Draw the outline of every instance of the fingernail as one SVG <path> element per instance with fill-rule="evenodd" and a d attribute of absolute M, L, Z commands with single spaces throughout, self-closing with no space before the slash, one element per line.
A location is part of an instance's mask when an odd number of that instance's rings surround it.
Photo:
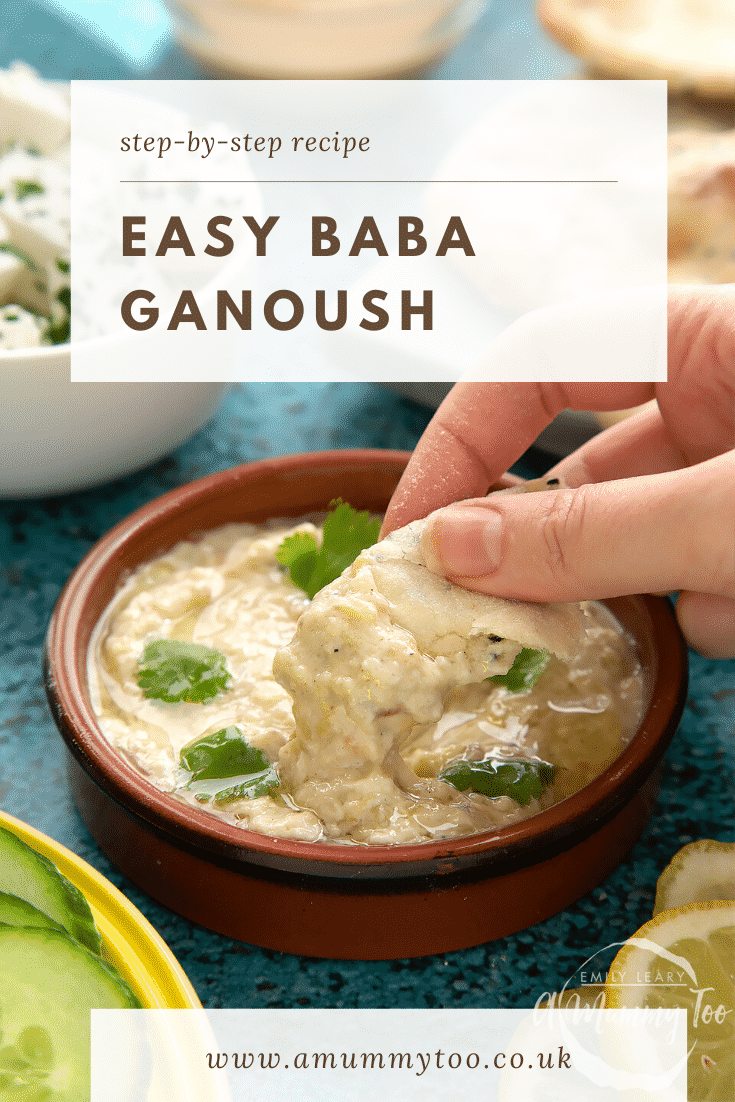
<path fill-rule="evenodd" d="M 491 509 L 462 506 L 453 506 L 438 512 L 428 520 L 422 539 L 422 549 L 427 567 L 434 573 L 456 576 L 479 576 L 491 573 L 497 569 L 501 556 L 502 519 L 499 513 Z"/>

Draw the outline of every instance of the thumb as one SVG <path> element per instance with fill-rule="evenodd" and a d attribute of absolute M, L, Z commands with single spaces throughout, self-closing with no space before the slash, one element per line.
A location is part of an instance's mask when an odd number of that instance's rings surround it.
<path fill-rule="evenodd" d="M 484 498 L 458 503 L 432 514 L 428 519 L 422 544 L 428 567 L 467 588 L 508 598 L 541 601 L 571 601 L 610 597 L 633 593 L 685 590 L 735 598 L 735 497 L 731 490 L 735 476 L 735 453 L 729 453 L 684 470 L 548 492 Z"/>

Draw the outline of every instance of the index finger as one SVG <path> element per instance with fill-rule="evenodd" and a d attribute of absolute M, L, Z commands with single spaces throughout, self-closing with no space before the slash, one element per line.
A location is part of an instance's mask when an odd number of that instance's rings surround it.
<path fill-rule="evenodd" d="M 524 383 L 460 382 L 453 387 L 422 435 L 390 502 L 383 525 L 383 534 L 460 499 L 483 496 L 491 484 L 517 460 L 558 413 L 565 409 L 582 410 L 617 410 L 641 404 L 654 396 L 654 386 L 650 383 Z"/>

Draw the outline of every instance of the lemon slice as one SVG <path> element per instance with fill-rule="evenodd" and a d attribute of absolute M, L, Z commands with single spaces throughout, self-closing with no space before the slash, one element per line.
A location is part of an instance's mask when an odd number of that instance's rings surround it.
<path fill-rule="evenodd" d="M 662 912 L 646 923 L 620 951 L 610 967 L 605 989 L 607 1006 L 612 1007 L 686 1008 L 689 1054 L 688 1077 L 688 1102 L 731 1102 L 735 1097 L 735 901 L 711 901 L 694 903 Z"/>
<path fill-rule="evenodd" d="M 677 853 L 658 879 L 653 917 L 663 911 L 693 903 L 715 900 L 735 900 L 735 844 L 705 839 L 686 845 Z"/>

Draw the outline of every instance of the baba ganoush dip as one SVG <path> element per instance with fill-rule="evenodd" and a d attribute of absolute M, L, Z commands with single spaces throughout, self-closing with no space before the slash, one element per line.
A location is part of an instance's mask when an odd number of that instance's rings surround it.
<path fill-rule="evenodd" d="M 637 728 L 643 711 L 642 678 L 633 643 L 603 605 L 533 605 L 472 594 L 427 571 L 420 553 L 420 524 L 410 525 L 363 552 L 341 576 L 309 600 L 276 559 L 276 551 L 288 534 L 320 531 L 312 522 L 273 522 L 260 526 L 232 524 L 185 543 L 136 571 L 112 601 L 94 632 L 88 664 L 92 701 L 102 732 L 114 748 L 163 791 L 235 824 L 263 834 L 300 840 L 383 845 L 456 837 L 499 828 L 540 811 L 587 784 L 618 756 Z M 141 657 L 148 644 L 165 638 L 212 648 L 225 658 L 230 682 L 215 696 L 200 703 L 147 698 L 138 682 Z M 225 783 L 237 792 L 237 778 L 195 781 L 181 763 L 180 752 L 196 739 L 233 729 L 269 762 L 277 778 L 271 787 L 248 797 L 213 798 Z M 538 769 L 545 780 L 519 797 L 487 794 L 441 779 L 440 772 L 486 765 Z M 545 666 L 533 685 L 516 692 L 489 679 L 507 674 L 524 648 L 545 647 Z"/>

